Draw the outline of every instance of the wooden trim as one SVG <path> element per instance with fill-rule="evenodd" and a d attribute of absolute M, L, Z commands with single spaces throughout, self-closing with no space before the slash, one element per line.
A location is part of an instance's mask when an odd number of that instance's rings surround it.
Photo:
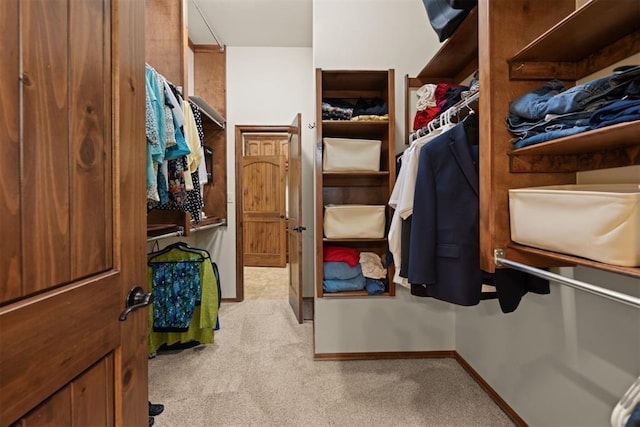
<path fill-rule="evenodd" d="M 195 47 L 194 43 L 192 41 L 188 36 L 187 39 L 188 48 L 192 50 L 193 52 L 195 48 Z"/>
<path fill-rule="evenodd" d="M 243 133 L 288 133 L 291 126 L 286 126 L 276 125 L 272 126 L 266 125 L 235 125 L 235 185 L 236 227 L 236 298 L 227 300 L 239 302 L 244 301 L 244 276 L 243 272 L 244 256 L 243 250 L 244 246 L 243 233 L 243 202 L 242 198 L 243 190 L 242 171 Z"/>
<path fill-rule="evenodd" d="M 482 377 L 457 351 L 454 351 L 454 358 L 467 372 L 478 384 L 494 401 L 518 427 L 527 427 L 528 425 L 510 406 Z"/>
<path fill-rule="evenodd" d="M 235 205 L 236 209 L 235 213 L 236 223 L 235 227 L 236 231 L 236 301 L 243 301 L 244 297 L 244 276 L 243 272 L 244 256 L 243 250 L 244 246 L 243 241 L 243 200 L 242 193 L 243 189 L 242 174 L 242 154 L 243 146 L 242 127 L 235 125 Z"/>
<path fill-rule="evenodd" d="M 400 359 L 416 359 L 439 358 L 456 358 L 456 354 L 455 350 L 445 350 L 441 351 L 421 351 L 399 352 L 367 352 L 345 353 L 314 353 L 314 360 L 377 360 Z"/>
<path fill-rule="evenodd" d="M 214 44 L 194 44 L 192 43 L 188 46 L 191 47 L 194 52 L 216 52 L 223 51 L 224 47 Z"/>

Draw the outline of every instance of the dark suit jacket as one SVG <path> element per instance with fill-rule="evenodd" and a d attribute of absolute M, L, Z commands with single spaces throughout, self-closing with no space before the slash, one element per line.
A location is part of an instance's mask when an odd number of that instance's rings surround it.
<path fill-rule="evenodd" d="M 461 305 L 474 305 L 479 303 L 481 295 L 482 273 L 479 267 L 479 183 L 477 163 L 463 127 L 461 123 L 436 138 L 421 148 L 416 184 L 410 244 L 408 281 L 413 284 L 426 286 L 426 296 Z"/>

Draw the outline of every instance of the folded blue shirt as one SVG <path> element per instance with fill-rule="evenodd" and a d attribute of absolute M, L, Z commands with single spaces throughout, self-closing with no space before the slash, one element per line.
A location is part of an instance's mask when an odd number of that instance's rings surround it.
<path fill-rule="evenodd" d="M 347 279 L 351 279 L 359 276 L 363 276 L 361 265 L 359 263 L 352 267 L 345 262 L 337 261 L 325 261 L 323 264 L 323 279 L 338 279 L 342 280 Z"/>
<path fill-rule="evenodd" d="M 346 279 L 323 279 L 323 292 L 333 292 L 356 291 L 363 290 L 365 287 L 365 279 L 362 274 L 359 276 L 354 278 Z"/>

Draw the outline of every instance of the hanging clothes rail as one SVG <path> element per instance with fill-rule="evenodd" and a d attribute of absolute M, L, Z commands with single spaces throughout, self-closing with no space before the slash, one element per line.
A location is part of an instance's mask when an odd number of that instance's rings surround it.
<path fill-rule="evenodd" d="M 463 98 L 458 102 L 451 107 L 445 112 L 451 116 L 459 113 L 463 108 L 468 108 L 471 112 L 472 110 L 469 104 L 478 100 L 480 95 L 480 91 L 478 90 L 474 92 Z"/>
<path fill-rule="evenodd" d="M 196 8 L 197 11 L 205 24 L 207 28 L 218 45 L 221 51 L 225 50 L 224 49 L 224 45 L 220 42 L 213 29 L 206 17 L 201 9 L 198 1 L 196 0 L 192 0 L 192 2 Z"/>
<path fill-rule="evenodd" d="M 504 251 L 500 249 L 494 250 L 494 258 L 496 266 L 506 266 L 545 279 L 551 280 L 570 287 L 590 293 L 618 302 L 640 309 L 640 298 L 604 288 L 584 282 L 569 278 L 510 260 L 504 257 Z"/>
<path fill-rule="evenodd" d="M 469 110 L 470 114 L 476 112 L 471 108 L 470 104 L 478 100 L 480 95 L 480 91 L 476 90 L 462 99 L 435 118 L 425 126 L 411 133 L 409 138 L 409 142 L 412 142 L 419 138 L 427 135 L 435 130 L 445 124 L 445 122 L 451 120 L 452 116 L 456 115 L 465 108 Z"/>
<path fill-rule="evenodd" d="M 184 235 L 184 228 L 182 227 L 178 227 L 178 230 L 173 232 L 147 238 L 147 242 L 150 242 L 163 239 L 165 238 L 174 237 L 179 237 Z"/>
<path fill-rule="evenodd" d="M 223 225 L 226 225 L 226 221 L 222 220 L 221 222 L 199 226 L 193 227 L 189 230 L 192 232 L 201 231 L 205 230 L 219 227 Z"/>

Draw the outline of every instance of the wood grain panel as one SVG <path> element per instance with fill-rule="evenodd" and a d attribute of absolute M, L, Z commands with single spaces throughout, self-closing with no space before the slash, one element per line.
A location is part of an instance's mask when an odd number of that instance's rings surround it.
<path fill-rule="evenodd" d="M 70 280 L 69 173 L 68 76 L 68 13 L 66 0 L 54 0 L 46 1 L 26 0 L 22 2 L 23 94 L 23 165 L 22 184 L 24 189 L 22 210 L 23 250 L 28 263 L 23 269 L 25 294 L 40 290 Z"/>
<path fill-rule="evenodd" d="M 16 426 L 25 427 L 46 427 L 71 426 L 71 387 L 67 386 L 48 399 L 22 419 L 20 423 L 16 423 Z"/>
<path fill-rule="evenodd" d="M 218 46 L 203 45 L 195 45 L 193 49 L 194 53 L 194 94 L 201 97 L 221 115 L 226 118 L 226 51 L 220 50 Z M 227 219 L 227 190 L 226 167 L 226 130 L 219 128 L 216 124 L 208 122 L 203 116 L 203 125 L 205 136 L 203 143 L 213 151 L 213 180 L 208 184 L 204 186 L 204 196 L 205 206 L 203 210 L 208 218 L 216 218 Z"/>
<path fill-rule="evenodd" d="M 117 345 L 120 334 L 116 320 L 122 307 L 118 274 L 99 275 L 87 282 L 77 282 L 59 289 L 42 297 L 31 298 L 18 303 L 6 306 L 0 309 L 0 379 L 0 420 L 14 420 L 58 389 L 59 384 L 65 384 L 77 376 L 87 366 L 98 360 L 109 352 Z M 42 327 L 47 327 L 47 334 L 42 333 Z M 48 349 L 43 353 L 42 348 Z"/>
<path fill-rule="evenodd" d="M 194 94 L 201 97 L 219 113 L 226 118 L 226 50 L 221 50 L 216 47 L 212 49 L 205 46 L 194 45 Z"/>
<path fill-rule="evenodd" d="M 109 355 L 101 360 L 63 388 L 54 394 L 25 416 L 20 421 L 15 423 L 15 427 L 72 426 L 114 426 L 113 375 L 113 356 Z"/>
<path fill-rule="evenodd" d="M 0 6 L 0 26 L 3 30 L 2 57 L 0 64 L 0 216 L 2 220 L 2 236 L 0 243 L 0 303 L 17 298 L 22 294 L 21 239 L 21 199 L 16 188 L 21 174 L 20 166 L 19 97 L 19 62 L 18 1 L 1 1 Z"/>
<path fill-rule="evenodd" d="M 109 355 L 97 363 L 87 371 L 74 380 L 71 384 L 72 407 L 71 408 L 73 423 L 74 426 L 103 426 L 108 427 L 114 425 L 113 388 L 113 356 Z"/>
<path fill-rule="evenodd" d="M 73 278 L 85 277 L 93 273 L 106 270 L 111 264 L 112 227 L 111 212 L 112 195 L 111 176 L 111 102 L 110 43 L 110 31 L 108 26 L 102 25 L 105 18 L 109 21 L 108 7 L 103 0 L 86 2 L 70 2 L 70 67 L 70 108 L 71 180 L 71 227 L 73 231 L 71 243 L 71 273 Z M 92 212 L 91 216 L 85 215 L 88 211 Z"/>
<path fill-rule="evenodd" d="M 146 47 L 144 55 L 146 62 L 176 86 L 184 87 L 186 83 L 186 48 L 187 44 L 186 29 L 183 14 L 183 2 L 174 0 L 145 0 L 141 2 L 145 8 L 145 15 L 144 36 L 146 40 Z"/>
<path fill-rule="evenodd" d="M 118 145 L 118 151 L 114 160 L 117 172 L 113 177 L 113 184 L 116 189 L 116 199 L 121 203 L 116 206 L 116 239 L 114 247 L 116 251 L 115 264 L 121 267 L 122 274 L 119 301 L 124 301 L 130 288 L 136 285 L 144 286 L 146 282 L 146 247 L 145 243 L 146 179 L 143 166 L 147 160 L 145 147 L 134 142 L 145 140 L 145 78 L 144 69 L 145 47 L 145 2 L 134 0 L 112 0 L 113 32 L 117 37 L 113 42 L 114 126 L 113 135 Z M 147 408 L 148 372 L 147 347 L 147 309 L 132 312 L 125 322 L 120 322 L 121 333 L 120 350 L 115 354 L 116 404 L 116 426 L 146 426 L 148 414 L 143 408 Z"/>
<path fill-rule="evenodd" d="M 204 186 L 203 196 L 205 204 L 203 210 L 208 218 L 214 218 L 227 219 L 227 189 L 226 156 L 226 139 L 225 130 L 220 130 L 218 126 L 208 121 L 203 118 L 203 124 L 204 138 L 203 145 L 207 146 L 213 153 L 211 161 L 212 165 L 212 177 L 209 183 Z"/>
<path fill-rule="evenodd" d="M 244 266 L 284 266 L 286 261 L 285 204 L 285 179 L 284 156 L 250 156 L 243 158 L 242 180 L 243 188 L 243 226 Z"/>
<path fill-rule="evenodd" d="M 480 0 L 478 6 L 480 86 L 483 90 L 479 101 L 481 142 L 480 147 L 480 223 L 481 269 L 494 272 L 493 249 L 504 248 L 510 241 L 510 231 L 508 205 L 508 188 L 575 183 L 575 173 L 542 174 L 509 174 L 509 153 L 511 149 L 511 137 L 504 123 L 510 101 L 540 84 L 534 81 L 510 81 L 506 61 L 525 45 L 573 10 L 574 2 L 567 0 L 555 2 L 553 9 L 537 1 L 500 2 L 500 7 L 491 7 L 491 0 Z"/>
<path fill-rule="evenodd" d="M 284 209 L 284 177 L 282 165 L 282 161 L 279 156 L 252 156 L 244 159 L 243 170 L 243 196 L 244 212 L 267 212 L 279 214 L 283 213 Z"/>
<path fill-rule="evenodd" d="M 286 237 L 283 225 L 283 220 L 277 219 L 270 220 L 245 219 L 244 224 L 244 241 L 243 245 L 245 266 L 282 267 L 286 266 Z"/>

